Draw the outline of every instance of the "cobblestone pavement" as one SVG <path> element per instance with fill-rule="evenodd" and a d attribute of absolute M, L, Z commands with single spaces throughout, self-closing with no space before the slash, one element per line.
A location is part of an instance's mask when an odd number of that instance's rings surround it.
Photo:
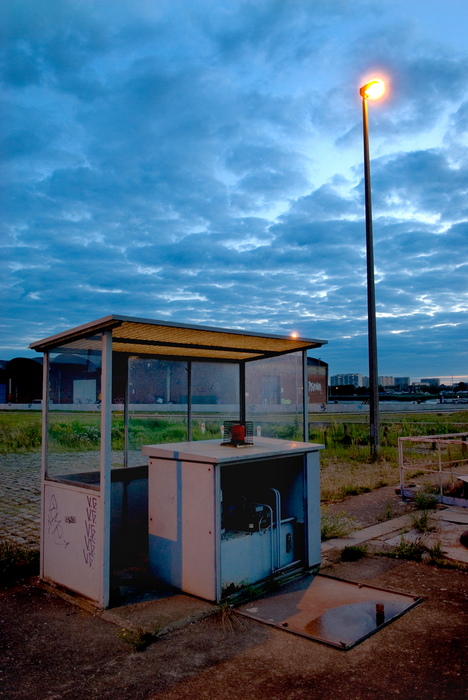
<path fill-rule="evenodd" d="M 40 540 L 40 483 L 41 457 L 40 453 L 14 454 L 0 455 L 0 540 L 4 540 L 28 547 L 38 548 Z M 62 475 L 99 469 L 99 452 L 86 452 L 55 455 L 51 455 L 50 474 L 58 474 Z M 115 455 L 116 461 L 119 455 Z"/>
<path fill-rule="evenodd" d="M 25 546 L 38 548 L 39 544 L 40 518 L 40 453 L 0 455 L 0 485 L 1 489 L 0 506 L 0 538 Z"/>

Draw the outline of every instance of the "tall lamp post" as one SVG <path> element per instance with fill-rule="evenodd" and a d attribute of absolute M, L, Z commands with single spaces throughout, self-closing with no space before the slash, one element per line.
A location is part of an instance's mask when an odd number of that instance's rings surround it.
<path fill-rule="evenodd" d="M 366 236 L 367 278 L 368 326 L 369 389 L 370 417 L 370 438 L 371 458 L 375 460 L 379 457 L 380 439 L 380 430 L 378 384 L 377 338 L 376 319 L 375 295 L 373 237 L 371 191 L 369 143 L 368 108 L 368 99 L 379 99 L 385 93 L 385 84 L 380 80 L 373 80 L 360 88 L 360 94 L 362 98 L 363 123 L 364 163 L 365 197 Z"/>

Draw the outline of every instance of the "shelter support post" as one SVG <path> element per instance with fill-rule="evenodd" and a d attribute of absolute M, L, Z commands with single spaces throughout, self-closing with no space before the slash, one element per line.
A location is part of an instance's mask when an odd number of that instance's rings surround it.
<path fill-rule="evenodd" d="M 307 354 L 307 350 L 302 350 L 303 370 L 303 435 L 303 442 L 309 442 L 308 416 L 308 375 Z"/>
<path fill-rule="evenodd" d="M 101 442 L 100 465 L 100 489 L 102 520 L 101 540 L 102 556 L 102 578 L 100 606 L 107 609 L 109 603 L 110 575 L 110 538 L 111 516 L 111 434 L 112 412 L 112 331 L 104 330 L 102 334 L 101 414 Z"/>

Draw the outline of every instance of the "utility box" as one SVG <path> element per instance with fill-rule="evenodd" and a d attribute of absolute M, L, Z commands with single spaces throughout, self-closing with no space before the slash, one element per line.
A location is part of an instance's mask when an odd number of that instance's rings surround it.
<path fill-rule="evenodd" d="M 148 494 L 150 571 L 156 578 L 177 589 L 209 600 L 219 602 L 245 587 L 294 569 L 308 569 L 320 563 L 321 550 L 320 523 L 319 452 L 322 446 L 308 443 L 256 437 L 255 443 L 244 448 L 231 447 L 214 440 L 143 446 L 142 452 L 149 457 Z"/>

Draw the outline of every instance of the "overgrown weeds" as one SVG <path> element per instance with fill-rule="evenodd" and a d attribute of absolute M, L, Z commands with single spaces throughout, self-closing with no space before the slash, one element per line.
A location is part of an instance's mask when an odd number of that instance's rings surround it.
<path fill-rule="evenodd" d="M 331 539 L 344 537 L 352 531 L 355 523 L 353 519 L 348 516 L 345 512 L 332 514 L 324 510 L 321 515 L 321 537 L 322 541 Z"/>
<path fill-rule="evenodd" d="M 377 519 L 379 522 L 383 522 L 392 519 L 394 515 L 394 508 L 392 503 L 388 502 L 386 505 L 384 512 L 379 516 L 378 515 Z"/>
<path fill-rule="evenodd" d="M 428 550 L 422 537 L 418 537 L 413 540 L 408 540 L 402 534 L 399 544 L 392 548 L 378 553 L 380 555 L 398 559 L 402 559 L 420 562 L 422 561 L 424 555 Z"/>
<path fill-rule="evenodd" d="M 246 624 L 244 619 L 235 612 L 234 606 L 228 603 L 224 603 L 219 606 L 217 613 L 217 617 L 220 621 L 224 631 L 230 632 L 234 632 L 239 629 L 242 629 Z"/>
<path fill-rule="evenodd" d="M 411 514 L 412 528 L 421 534 L 432 532 L 436 529 L 434 525 L 430 523 L 430 514 L 428 510 L 422 510 L 421 512 L 413 513 Z"/>

